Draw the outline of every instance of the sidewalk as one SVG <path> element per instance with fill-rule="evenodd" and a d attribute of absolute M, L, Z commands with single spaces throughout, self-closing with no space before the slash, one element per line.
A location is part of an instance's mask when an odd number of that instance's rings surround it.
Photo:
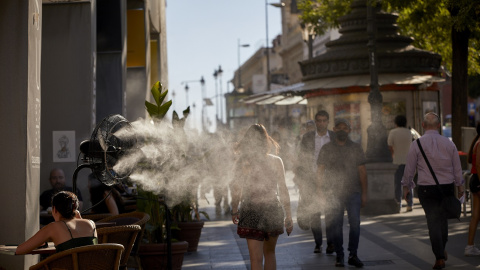
<path fill-rule="evenodd" d="M 423 210 L 417 200 L 413 212 L 379 216 L 362 216 L 360 244 L 358 255 L 365 265 L 364 269 L 392 270 L 409 269 L 432 269 L 435 259 L 431 250 L 426 223 Z M 250 269 L 248 251 L 246 240 L 239 238 L 236 232 L 236 226 L 231 222 L 230 215 L 215 217 L 215 207 L 203 201 L 200 209 L 209 212 L 211 220 L 205 222 L 197 252 L 186 253 L 182 269 L 191 270 L 222 269 L 232 270 L 237 269 Z M 292 213 L 295 225 L 293 233 L 288 237 L 285 232 L 279 237 L 276 250 L 277 260 L 277 269 L 305 269 L 341 269 L 334 266 L 335 255 L 313 254 L 314 243 L 311 231 L 303 231 L 296 225 L 295 218 L 298 194 L 293 185 L 291 173 L 287 173 L 287 183 L 291 197 Z M 463 253 L 467 240 L 469 217 L 462 217 L 460 222 L 449 220 L 449 241 L 447 245 L 448 259 L 446 263 L 446 269 L 480 269 L 480 257 L 465 257 Z M 344 224 L 344 247 L 348 256 L 348 225 Z M 213 202 L 213 192 L 207 194 L 208 201 Z M 345 268 L 355 269 L 345 261 Z"/>

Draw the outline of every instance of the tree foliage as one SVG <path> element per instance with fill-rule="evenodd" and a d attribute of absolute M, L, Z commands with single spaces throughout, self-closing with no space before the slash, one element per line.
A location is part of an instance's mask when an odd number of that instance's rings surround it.
<path fill-rule="evenodd" d="M 480 74 L 480 0 L 383 0 L 375 1 L 371 0 L 372 3 L 381 4 L 384 10 L 388 12 L 396 13 L 399 17 L 397 22 L 399 27 L 400 34 L 414 38 L 413 45 L 418 48 L 435 52 L 441 55 L 446 69 L 451 71 L 452 63 L 452 46 L 451 35 L 452 27 L 458 31 L 468 30 L 470 33 L 468 71 L 470 75 Z M 335 28 L 339 27 L 338 18 L 350 12 L 350 5 L 355 0 L 298 0 L 298 8 L 301 10 L 300 19 L 304 24 L 312 26 L 317 34 L 321 35 L 331 28 Z"/>

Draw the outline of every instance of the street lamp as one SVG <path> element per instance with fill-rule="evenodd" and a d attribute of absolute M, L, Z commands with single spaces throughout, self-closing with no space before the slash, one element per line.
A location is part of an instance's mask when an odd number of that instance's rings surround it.
<path fill-rule="evenodd" d="M 220 108 L 221 122 L 223 125 L 223 99 L 222 82 L 222 77 L 223 71 L 220 65 L 217 71 L 217 75 L 219 79 L 220 101 Z"/>
<path fill-rule="evenodd" d="M 266 43 L 267 69 L 267 75 L 266 73 L 267 81 L 266 79 L 267 85 L 267 91 L 271 90 L 270 89 L 270 70 L 269 51 L 268 30 L 268 5 L 270 5 L 276 7 L 283 8 L 285 5 L 286 4 L 282 2 L 278 3 L 268 3 L 267 0 L 265 0 L 265 8 L 266 28 Z"/>
<path fill-rule="evenodd" d="M 215 102 L 216 112 L 215 119 L 218 120 L 218 112 L 219 108 L 218 99 L 219 101 L 218 92 L 218 82 L 217 78 L 218 76 L 218 72 L 215 68 L 213 75 L 215 80 Z"/>
<path fill-rule="evenodd" d="M 186 94 L 185 93 L 186 99 L 186 105 L 188 108 L 189 104 L 188 97 L 188 92 L 189 88 L 187 83 L 185 86 L 185 90 Z"/>
<path fill-rule="evenodd" d="M 244 47 L 248 47 L 251 45 L 247 44 L 242 44 L 240 43 L 240 39 L 238 39 L 238 49 L 237 47 L 238 53 L 238 83 L 236 89 L 238 93 L 243 93 L 244 91 L 244 89 L 241 80 L 241 71 L 240 54 L 240 48 Z"/>
<path fill-rule="evenodd" d="M 388 138 L 386 129 L 382 122 L 381 113 L 383 102 L 383 97 L 379 90 L 378 77 L 378 71 L 376 49 L 376 35 L 377 29 L 375 17 L 376 16 L 374 8 L 371 3 L 367 3 L 367 12 L 368 54 L 370 69 L 370 75 L 371 79 L 370 86 L 370 91 L 368 98 L 371 108 L 371 124 L 367 129 L 368 138 L 367 145 L 366 156 L 369 162 L 391 162 L 392 158 L 388 148 L 387 139 Z"/>
<path fill-rule="evenodd" d="M 172 90 L 172 95 L 171 93 L 172 97 L 172 100 L 175 100 L 175 94 L 176 96 L 175 90 Z M 175 111 L 175 107 L 176 107 L 174 104 L 174 109 Z"/>
<path fill-rule="evenodd" d="M 313 25 L 309 24 L 310 23 L 306 24 L 302 23 L 301 25 L 302 31 L 303 40 L 307 43 L 308 49 L 308 58 L 310 61 L 313 57 L 313 41 L 315 38 L 315 33 Z"/>
<path fill-rule="evenodd" d="M 189 104 L 188 101 L 188 88 L 189 90 L 188 83 L 196 82 L 198 82 L 201 84 L 202 104 L 202 124 L 204 123 L 203 114 L 204 105 L 203 107 L 203 101 L 205 97 L 205 81 L 203 76 L 201 76 L 200 80 L 192 80 L 182 81 L 181 84 L 185 84 L 186 98 L 187 106 L 187 108 Z M 203 126 L 202 127 L 203 129 Z"/>

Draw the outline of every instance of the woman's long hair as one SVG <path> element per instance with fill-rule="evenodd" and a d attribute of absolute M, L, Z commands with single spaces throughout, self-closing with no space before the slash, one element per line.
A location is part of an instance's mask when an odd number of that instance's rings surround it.
<path fill-rule="evenodd" d="M 468 163 L 472 163 L 472 160 L 473 150 L 476 143 L 480 137 L 480 123 L 478 123 L 476 127 L 476 130 L 477 134 L 473 141 L 472 142 L 469 149 L 468 156 Z"/>
<path fill-rule="evenodd" d="M 75 216 L 75 211 L 78 210 L 79 204 L 78 198 L 77 197 L 74 193 L 67 191 L 61 191 L 57 193 L 52 197 L 52 207 L 56 207 L 55 208 L 64 218 L 71 219 Z"/>
<path fill-rule="evenodd" d="M 254 124 L 248 129 L 241 141 L 237 144 L 236 150 L 243 156 L 248 156 L 260 154 L 266 154 L 270 153 L 271 146 L 274 148 L 274 153 L 278 153 L 279 146 L 277 142 L 272 138 L 268 134 L 264 126 L 260 124 Z"/>

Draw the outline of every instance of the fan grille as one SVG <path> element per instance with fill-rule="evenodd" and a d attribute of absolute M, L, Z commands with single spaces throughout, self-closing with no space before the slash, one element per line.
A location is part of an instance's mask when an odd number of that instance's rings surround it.
<path fill-rule="evenodd" d="M 93 172 L 99 181 L 109 186 L 117 183 L 123 180 L 129 176 L 131 172 L 129 169 L 121 170 L 115 170 L 114 167 L 122 157 L 125 157 L 128 153 L 134 149 L 137 141 L 135 134 L 131 125 L 122 115 L 110 115 L 102 120 L 96 127 L 91 135 L 89 147 L 90 164 Z"/>

